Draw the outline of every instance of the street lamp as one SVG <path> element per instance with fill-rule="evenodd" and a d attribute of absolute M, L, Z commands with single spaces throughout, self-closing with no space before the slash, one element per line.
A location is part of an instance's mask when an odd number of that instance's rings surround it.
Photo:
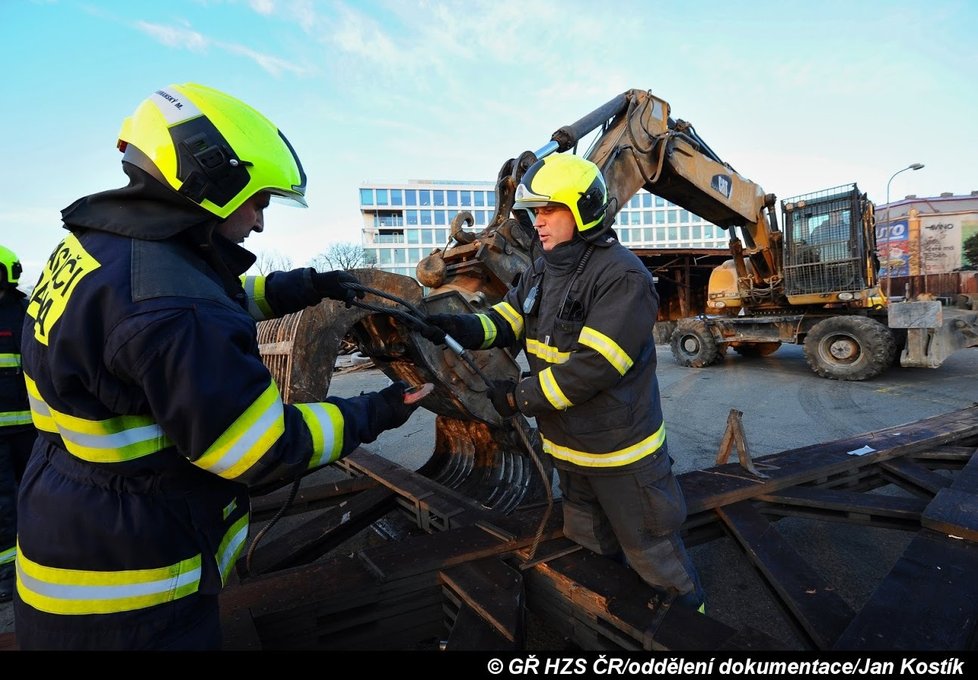
<path fill-rule="evenodd" d="M 888 300 L 890 295 L 892 272 L 892 259 L 890 249 L 890 236 L 891 232 L 890 215 L 890 184 L 895 177 L 901 173 L 910 170 L 916 171 L 923 168 L 924 164 L 918 163 L 914 163 L 897 171 L 888 179 L 886 190 L 886 218 L 885 222 L 887 231 L 886 236 L 887 279 L 886 284 L 886 296 Z"/>

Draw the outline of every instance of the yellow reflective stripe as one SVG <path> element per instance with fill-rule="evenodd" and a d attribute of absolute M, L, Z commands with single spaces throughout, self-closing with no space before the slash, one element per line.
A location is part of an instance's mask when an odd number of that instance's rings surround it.
<path fill-rule="evenodd" d="M 543 343 L 533 339 L 526 339 L 526 349 L 527 353 L 532 354 L 549 363 L 558 364 L 562 364 L 569 360 L 571 352 L 560 352 L 557 348 Z"/>
<path fill-rule="evenodd" d="M 21 354 L 0 354 L 0 369 L 13 368 L 19 369 L 22 365 Z"/>
<path fill-rule="evenodd" d="M 222 585 L 226 583 L 229 575 L 243 548 L 248 533 L 249 523 L 249 515 L 247 512 L 233 524 L 226 533 L 221 542 L 215 557 L 222 579 Z"/>
<path fill-rule="evenodd" d="M 273 380 L 262 393 L 208 449 L 201 457 L 194 462 L 199 467 L 228 479 L 235 479 L 251 468 L 278 440 L 284 432 L 284 408 L 279 391 Z"/>
<path fill-rule="evenodd" d="M 32 423 L 32 418 L 31 411 L 12 411 L 10 412 L 0 412 L 0 427 L 22 425 Z"/>
<path fill-rule="evenodd" d="M 16 561 L 18 594 L 25 603 L 41 611 L 62 615 L 108 614 L 141 609 L 173 601 L 194 593 L 199 589 L 201 568 L 201 555 L 196 555 L 172 565 L 159 568 L 117 571 L 93 571 L 46 567 L 31 561 L 20 551 Z"/>
<path fill-rule="evenodd" d="M 507 301 L 503 301 L 493 306 L 492 309 L 499 313 L 511 327 L 516 337 L 519 338 L 522 336 L 523 326 L 523 318 Z"/>
<path fill-rule="evenodd" d="M 564 394 L 557 383 L 552 373 L 552 369 L 548 367 L 539 373 L 539 378 L 541 389 L 548 400 L 555 409 L 562 410 L 574 405 Z"/>
<path fill-rule="evenodd" d="M 269 319 L 274 317 L 274 313 L 266 299 L 265 284 L 266 280 L 264 276 L 241 276 L 240 278 L 246 294 L 249 314 L 256 320 L 260 321 Z"/>
<path fill-rule="evenodd" d="M 484 336 L 484 340 L 481 346 L 481 349 L 485 349 L 489 347 L 495 339 L 497 335 L 497 328 L 488 315 L 482 314 L 477 314 L 475 318 L 478 318 L 482 325 Z"/>
<path fill-rule="evenodd" d="M 32 418 L 38 430 L 59 434 L 66 448 L 72 455 L 89 462 L 110 463 L 129 461 L 152 454 L 171 446 L 170 441 L 150 416 L 118 416 L 104 420 L 90 420 L 62 413 L 48 406 L 40 395 L 34 381 L 25 375 Z"/>
<path fill-rule="evenodd" d="M 621 348 L 616 342 L 609 337 L 592 328 L 585 326 L 582 330 L 578 339 L 579 343 L 593 349 L 603 356 L 622 376 L 633 366 L 633 361 Z"/>
<path fill-rule="evenodd" d="M 656 452 L 660 449 L 665 440 L 664 422 L 655 433 L 635 444 L 625 448 L 605 453 L 591 453 L 580 451 L 556 444 L 545 437 L 541 437 L 544 451 L 556 458 L 586 467 L 616 467 L 630 464 Z"/>
<path fill-rule="evenodd" d="M 0 565 L 8 564 L 13 562 L 15 558 L 17 553 L 16 546 L 0 551 Z"/>
<path fill-rule="evenodd" d="M 47 405 L 40 396 L 35 383 L 29 376 L 25 374 L 25 381 L 27 389 L 32 418 L 36 429 L 57 434 L 58 430 Z"/>
<path fill-rule="evenodd" d="M 338 407 L 330 403 L 308 403 L 304 404 L 296 404 L 311 435 L 313 444 L 313 454 L 309 462 L 308 469 L 313 469 L 332 462 L 338 459 L 343 448 L 344 419 Z"/>

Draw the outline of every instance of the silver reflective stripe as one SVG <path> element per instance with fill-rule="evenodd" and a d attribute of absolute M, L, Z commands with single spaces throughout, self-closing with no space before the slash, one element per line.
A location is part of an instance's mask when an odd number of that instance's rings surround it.
<path fill-rule="evenodd" d="M 39 580 L 19 570 L 18 577 L 24 587 L 36 594 L 60 600 L 116 600 L 151 595 L 158 595 L 194 584 L 200 580 L 200 568 L 198 568 L 180 574 L 174 577 L 141 583 L 113 585 L 77 585 L 57 584 Z"/>
<path fill-rule="evenodd" d="M 209 462 L 206 469 L 216 474 L 220 474 L 228 470 L 237 464 L 250 453 L 253 447 L 274 428 L 282 423 L 283 415 L 283 406 L 281 401 L 277 400 L 270 404 L 254 424 L 250 426 L 236 438 L 233 444 L 216 460 L 212 463 Z M 202 463 L 198 459 L 198 464 Z"/>
<path fill-rule="evenodd" d="M 104 435 L 87 434 L 69 430 L 59 423 L 59 431 L 63 439 L 79 446 L 92 449 L 117 450 L 131 445 L 137 444 L 164 437 L 162 429 L 158 424 L 154 424 Z"/>

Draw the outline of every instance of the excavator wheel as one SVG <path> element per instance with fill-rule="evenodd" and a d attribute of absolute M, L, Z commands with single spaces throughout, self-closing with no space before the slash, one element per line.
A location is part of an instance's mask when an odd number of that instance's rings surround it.
<path fill-rule="evenodd" d="M 822 377 L 833 379 L 855 381 L 870 379 L 882 373 L 892 364 L 895 348 L 895 339 L 891 330 L 874 319 L 858 316 L 836 316 L 819 321 L 808 333 L 804 343 L 804 352 L 809 365 L 815 373 Z"/>
<path fill-rule="evenodd" d="M 742 356 L 749 358 L 755 358 L 764 357 L 774 353 L 780 348 L 782 342 L 775 341 L 771 342 L 763 342 L 735 344 L 733 346 L 734 351 Z"/>
<path fill-rule="evenodd" d="M 703 320 L 697 318 L 679 319 L 670 340 L 671 351 L 677 363 L 682 366 L 699 368 L 714 364 L 722 357 L 727 347 L 718 343 Z"/>

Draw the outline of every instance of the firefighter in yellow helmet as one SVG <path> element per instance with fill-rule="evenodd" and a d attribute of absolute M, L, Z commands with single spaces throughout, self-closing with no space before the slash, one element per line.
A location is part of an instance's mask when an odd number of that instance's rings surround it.
<path fill-rule="evenodd" d="M 286 405 L 259 354 L 255 321 L 298 311 L 325 298 L 351 301 L 352 274 L 301 269 L 258 277 L 243 276 L 256 258 L 239 245 L 250 232 L 264 229 L 264 211 L 273 197 L 305 206 L 306 177 L 295 151 L 280 130 L 259 112 L 232 96 L 197 84 L 181 84 L 158 89 L 124 122 L 118 141 L 129 186 L 84 197 L 61 212 L 69 235 L 55 247 L 30 298 L 22 358 L 33 421 L 40 432 L 21 485 L 15 604 L 15 629 L 21 649 L 216 649 L 221 641 L 217 597 L 246 541 L 249 527 L 249 487 L 270 489 L 338 459 L 387 429 L 403 425 L 416 406 L 405 404 L 402 382 L 359 397 Z"/>
<path fill-rule="evenodd" d="M 540 159 L 527 170 L 516 190 L 514 209 L 529 212 L 543 251 L 507 295 L 486 314 L 434 315 L 426 319 L 432 327 L 421 332 L 435 343 L 444 342 L 446 333 L 467 349 L 519 346 L 525 353 L 532 374 L 518 382 L 496 381 L 489 393 L 496 410 L 506 418 L 519 413 L 536 419 L 545 452 L 552 456 L 560 481 L 565 536 L 593 551 L 628 563 L 646 582 L 679 604 L 702 612 L 705 598 L 695 569 L 678 532 L 687 514 L 683 493 L 672 471 L 658 388 L 653 330 L 659 299 L 650 273 L 634 254 L 620 244 L 610 227 L 607 188 L 598 166 L 573 154 L 557 154 Z"/>
<path fill-rule="evenodd" d="M 36 435 L 31 419 L 27 395 L 22 372 L 21 339 L 26 307 L 26 296 L 17 288 L 22 269 L 21 264 L 14 252 L 0 245 L 0 602 L 10 601 L 13 593 L 17 522 L 16 507 L 17 489 Z"/>

